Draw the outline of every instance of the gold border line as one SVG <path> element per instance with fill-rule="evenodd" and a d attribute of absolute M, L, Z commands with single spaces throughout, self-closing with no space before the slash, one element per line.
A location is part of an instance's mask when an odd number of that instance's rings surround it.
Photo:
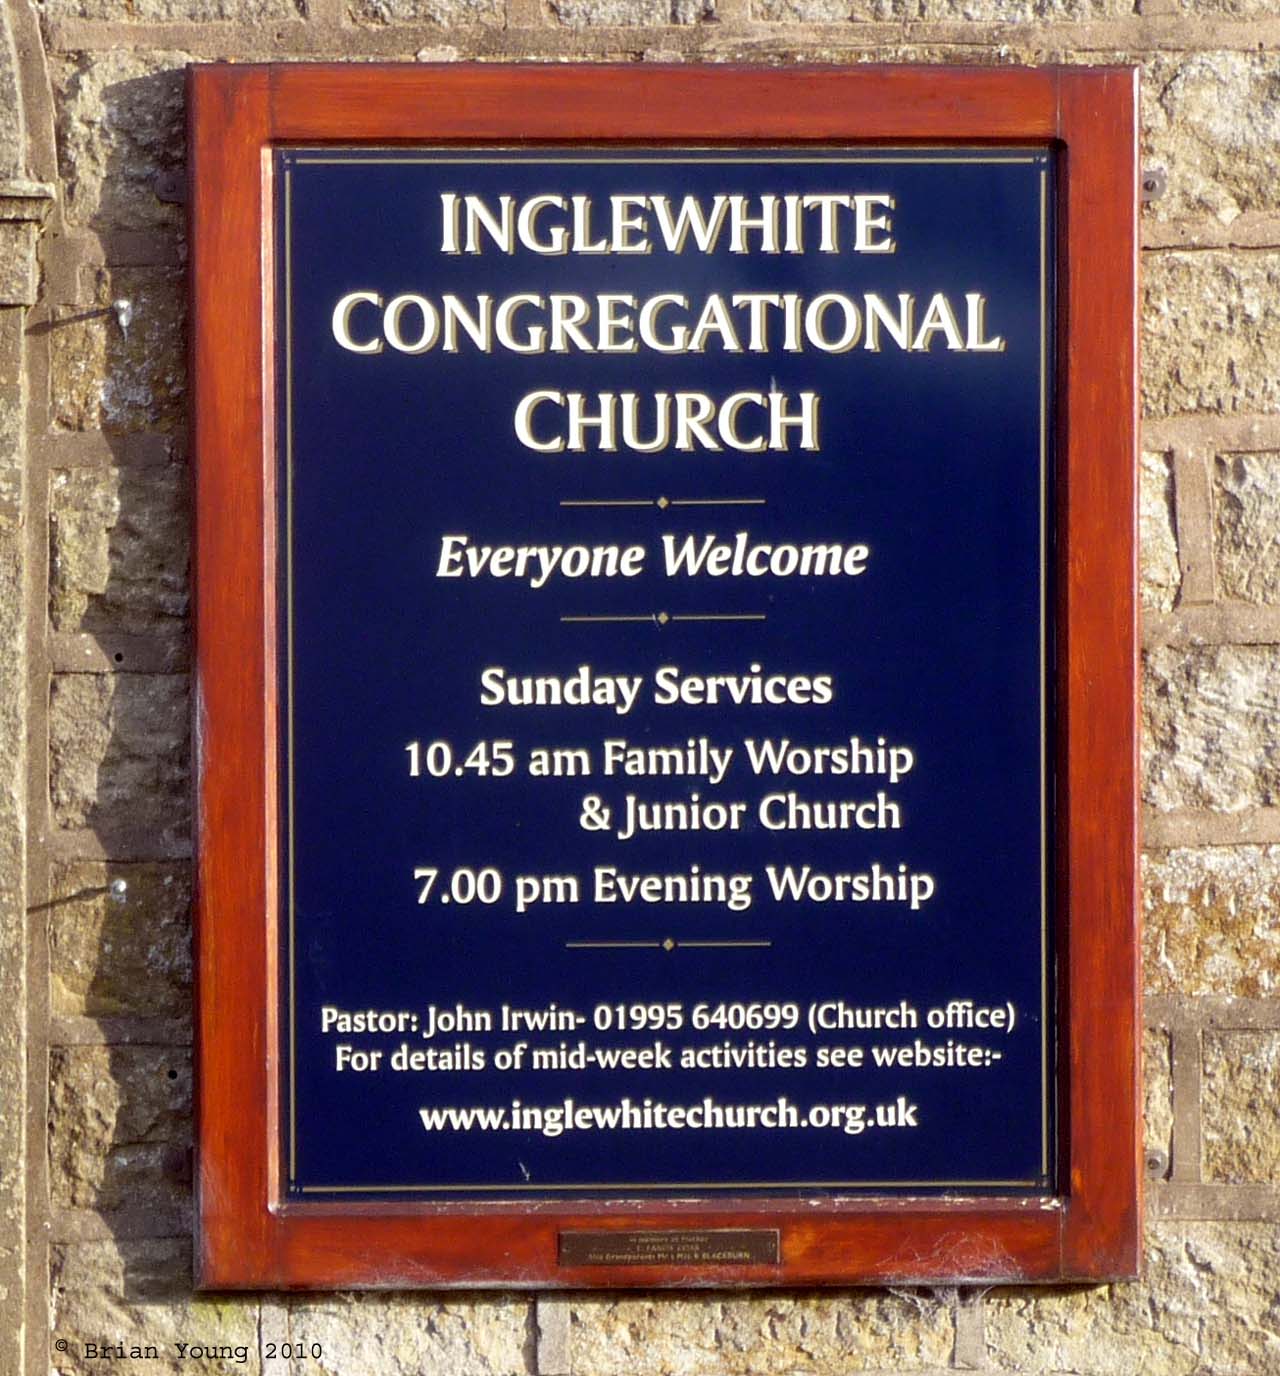
<path fill-rule="evenodd" d="M 726 161 L 811 163 L 854 157 L 875 161 L 897 161 L 916 156 L 928 156 L 944 162 L 954 155 L 982 155 L 994 162 L 1033 162 L 1048 155 L 1047 141 L 1028 140 L 1003 142 L 996 145 L 966 142 L 868 144 L 855 138 L 827 149 L 820 143 L 811 155 L 795 151 L 806 146 L 779 138 L 754 148 L 735 142 L 699 141 L 669 145 L 678 158 L 659 151 L 649 152 L 645 147 L 590 140 L 526 144 L 493 138 L 472 140 L 465 144 L 420 142 L 407 146 L 391 143 L 356 143 L 310 144 L 300 141 L 284 149 L 298 160 L 315 161 L 328 160 L 334 155 L 353 156 L 370 153 L 416 157 L 425 151 L 445 158 L 455 153 L 465 156 L 477 150 L 486 154 L 506 152 L 538 161 L 543 152 L 561 150 L 587 160 L 593 158 L 630 163 L 641 160 L 668 162 L 694 154 L 714 155 Z"/>
<path fill-rule="evenodd" d="M 515 1184 L 493 1185 L 458 1184 L 446 1185 L 319 1185 L 298 1187 L 302 1193 L 327 1193 L 331 1194 L 384 1192 L 397 1193 L 447 1192 L 458 1193 L 524 1193 L 536 1191 L 624 1190 L 635 1191 L 782 1189 L 936 1189 L 1010 1187 L 1027 1188 L 1044 1187 L 1044 1180 L 985 1180 L 964 1179 L 943 1181 L 921 1180 L 893 1181 L 872 1180 L 864 1181 L 829 1180 L 818 1181 L 660 1182 L 643 1183 L 627 1182 L 607 1182 L 596 1184 Z"/>
<path fill-rule="evenodd" d="M 1048 695 L 1047 656 L 1048 545 L 1047 538 L 1048 448 L 1047 354 L 1049 322 L 1047 288 L 1048 260 L 1048 167 L 1041 170 L 1039 181 L 1040 224 L 1040 325 L 1039 392 L 1039 459 L 1040 639 L 1039 654 L 1041 855 L 1041 938 L 1040 942 L 1041 1000 L 1042 1160 L 1042 1172 L 1047 1178 L 1050 1168 L 1050 1107 L 1048 987 L 1048 963 L 1049 843 L 1047 699 Z"/>
<path fill-rule="evenodd" d="M 669 938 L 665 940 L 597 940 L 585 939 L 564 941 L 564 949 L 663 949 L 669 952 L 681 949 L 706 949 L 769 948 L 774 943 L 770 939 L 699 940 Z"/>
<path fill-rule="evenodd" d="M 447 164 L 456 166 L 555 165 L 592 165 L 621 161 L 617 158 L 551 157 L 535 158 L 471 158 L 417 157 L 353 158 L 297 158 L 299 165 L 392 165 Z M 1038 162 L 1037 158 L 904 158 L 892 158 L 892 165 L 1030 165 Z M 833 157 L 801 159 L 760 158 L 750 160 L 751 165 L 883 165 L 891 160 L 860 157 Z M 743 159 L 686 157 L 682 158 L 626 158 L 627 165 L 743 165 Z"/>
<path fill-rule="evenodd" d="M 551 165 L 590 165 L 625 162 L 629 165 L 772 165 L 795 166 L 836 165 L 1031 165 L 1041 160 L 1039 155 L 1004 157 L 980 156 L 897 156 L 837 155 L 796 158 L 782 157 L 680 156 L 674 157 L 634 156 L 624 150 L 591 156 L 542 156 L 535 147 L 528 156 L 450 157 L 443 148 L 429 156 L 412 155 L 377 157 L 359 157 L 360 149 L 352 148 L 350 156 L 309 156 L 302 152 L 296 153 L 296 163 L 310 165 L 412 165 L 445 163 L 460 166 Z"/>
<path fill-rule="evenodd" d="M 292 169 L 284 155 L 284 163 L 285 369 L 286 474 L 285 479 L 286 551 L 287 758 L 288 815 L 287 838 L 288 872 L 288 932 L 290 1124 L 289 1171 L 291 1186 L 297 1177 L 297 1054 L 295 888 L 294 666 L 293 475 L 293 327 L 292 290 Z"/>
<path fill-rule="evenodd" d="M 284 182 L 286 490 L 287 714 L 289 815 L 287 825 L 290 1064 L 290 1187 L 301 1193 L 414 1193 L 507 1192 L 588 1190 L 879 1189 L 991 1187 L 1030 1189 L 1044 1186 L 1049 1174 L 1048 897 L 1048 815 L 1046 679 L 1047 553 L 1047 345 L 1048 317 L 1047 166 L 1040 174 L 1040 598 L 1041 836 L 1041 978 L 1042 1180 L 694 1182 L 510 1185 L 406 1185 L 296 1186 L 297 1163 L 294 722 L 293 438 L 292 339 L 292 177 L 293 165 L 449 164 L 482 166 L 531 163 L 537 154 L 516 158 L 450 158 L 442 151 L 431 157 L 359 158 L 355 147 L 350 157 L 312 157 L 295 149 L 279 149 Z M 653 164 L 750 163 L 789 165 L 844 164 L 966 164 L 999 166 L 1048 163 L 1050 154 L 1044 149 L 1029 157 L 895 157 L 885 148 L 883 155 L 811 158 L 745 156 L 645 158 L 613 152 L 592 157 L 536 158 L 541 164 L 649 163 Z M 619 946 L 650 946 L 646 943 L 615 943 Z M 651 617 L 608 618 L 648 621 Z M 698 620 L 691 615 L 671 619 Z"/>

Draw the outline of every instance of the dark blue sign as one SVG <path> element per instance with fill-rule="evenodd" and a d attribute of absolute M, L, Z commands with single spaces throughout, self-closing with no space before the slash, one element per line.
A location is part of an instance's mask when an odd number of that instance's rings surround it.
<path fill-rule="evenodd" d="M 294 1196 L 510 1197 L 731 1191 L 1042 1192 L 1054 1182 L 1050 785 L 1053 161 L 1043 149 L 292 151 L 277 153 L 282 891 L 283 1155 Z"/>

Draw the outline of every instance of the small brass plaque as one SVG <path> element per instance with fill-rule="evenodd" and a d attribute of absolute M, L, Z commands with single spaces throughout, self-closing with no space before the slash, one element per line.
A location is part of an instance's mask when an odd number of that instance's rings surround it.
<path fill-rule="evenodd" d="M 778 1265 L 780 1260 L 780 1242 L 778 1229 L 633 1230 L 563 1231 L 559 1236 L 559 1263 L 563 1266 L 645 1266 L 698 1264 L 731 1266 L 752 1265 Z"/>

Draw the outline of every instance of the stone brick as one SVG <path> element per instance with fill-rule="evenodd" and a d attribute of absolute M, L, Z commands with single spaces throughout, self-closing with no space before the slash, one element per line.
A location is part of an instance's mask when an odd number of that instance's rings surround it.
<path fill-rule="evenodd" d="M 306 15 L 305 0 L 129 0 L 126 4 L 119 0 L 43 0 L 44 13 L 57 18 L 72 18 L 119 23 L 151 23 L 236 21 L 261 23 L 276 19 L 296 19 Z"/>
<path fill-rule="evenodd" d="M 1177 599 L 1181 579 L 1174 522 L 1172 463 L 1166 454 L 1143 453 L 1141 461 L 1140 506 L 1141 599 L 1144 609 L 1163 612 L 1171 610 Z"/>
<path fill-rule="evenodd" d="M 890 17 L 893 7 L 893 0 L 751 0 L 750 16 L 757 21 L 792 23 L 841 23 L 853 20 L 868 20 Z"/>
<path fill-rule="evenodd" d="M 50 786 L 55 824 L 62 828 L 91 827 L 112 845 L 119 836 L 140 836 L 157 845 L 172 845 L 186 837 L 190 821 L 187 679 L 183 676 L 72 674 L 54 677 L 50 703 Z"/>
<path fill-rule="evenodd" d="M 850 20 L 892 21 L 896 20 L 933 22 L 962 21 L 1014 23 L 1040 21 L 1047 22 L 1122 17 L 1132 14 L 1132 0 L 753 0 L 752 15 L 755 19 L 776 22 L 838 23 Z"/>
<path fill-rule="evenodd" d="M 213 1376 L 260 1376 L 257 1303 L 251 1299 L 196 1299 L 192 1298 L 191 1241 L 188 1237 L 139 1240 L 115 1240 L 53 1247 L 50 1268 L 53 1307 L 51 1326 L 54 1334 L 69 1344 L 67 1353 L 53 1352 L 52 1371 L 58 1376 L 80 1376 L 95 1369 L 139 1376 L 190 1376 L 194 1370 Z M 156 1346 L 158 1357 L 87 1362 L 81 1356 L 87 1341 Z M 232 1349 L 222 1359 L 181 1358 L 176 1343 L 194 1346 Z"/>
<path fill-rule="evenodd" d="M 1273 17 L 1278 13 L 1277 0 L 1178 0 L 1180 9 L 1186 14 L 1201 18 L 1219 18 L 1231 20 L 1256 17 Z"/>
<path fill-rule="evenodd" d="M 97 1017 L 120 1015 L 184 1016 L 189 1012 L 191 992 L 190 872 L 186 864 L 105 864 L 83 861 L 54 865 L 48 921 L 52 1010 L 58 1015 Z M 113 897 L 108 888 L 116 880 L 127 885 L 123 898 Z"/>
<path fill-rule="evenodd" d="M 561 23 L 569 27 L 584 28 L 603 26 L 651 26 L 677 24 L 681 25 L 694 24 L 713 15 L 715 7 L 714 0 L 547 0 L 552 11 Z"/>
<path fill-rule="evenodd" d="M 18 309 L 2 309 L 0 313 L 0 554 L 7 555 L 12 542 L 22 538 L 21 522 L 26 500 L 24 473 L 26 454 L 25 436 L 27 420 L 21 382 L 25 345 L 24 312 Z M 22 617 L 23 607 L 20 578 L 16 583 L 0 585 L 0 617 Z"/>
<path fill-rule="evenodd" d="M 505 18 L 504 0 L 354 0 L 348 11 L 350 18 L 357 23 L 380 25 L 400 23 L 427 23 L 453 27 L 478 24 L 501 25 Z"/>
<path fill-rule="evenodd" d="M 297 1302 L 291 1306 L 289 1327 L 292 1341 L 319 1345 L 324 1355 L 296 1365 L 297 1376 L 348 1376 L 355 1372 L 376 1372 L 378 1376 L 418 1376 L 438 1372 L 454 1376 L 523 1376 L 532 1369 L 530 1351 L 529 1299 L 513 1294 L 475 1297 L 442 1304 L 421 1296 L 333 1296 Z"/>
<path fill-rule="evenodd" d="M 86 468 L 53 474 L 50 493 L 50 616 L 56 630 L 76 630 L 91 597 L 105 593 L 110 577 L 108 532 L 116 525 L 120 514 L 118 470 L 101 470 Z"/>
<path fill-rule="evenodd" d="M 181 431 L 185 423 L 185 303 L 183 275 L 178 271 L 123 270 L 101 273 L 95 289 L 96 305 L 55 308 L 51 336 L 51 412 L 55 425 L 68 430 L 101 429 L 112 433 L 142 430 Z M 127 329 L 121 327 L 111 303 L 119 298 L 130 301 L 133 315 Z"/>
<path fill-rule="evenodd" d="M 1159 1153 L 1167 1163 L 1171 1158 L 1173 1117 L 1171 1040 L 1167 1032 L 1160 1029 L 1145 1029 L 1143 1043 L 1144 1099 L 1144 1146 L 1148 1154 Z"/>
<path fill-rule="evenodd" d="M 29 148 L 25 143 L 23 123 L 20 119 L 12 118 L 0 122 L 0 179 L 22 176 L 28 168 Z M 15 111 L 19 110 L 22 99 L 20 69 L 16 58 L 17 54 L 12 49 L 0 59 L 0 108 Z M 9 36 L 12 32 L 7 15 L 4 21 L 4 32 Z"/>
<path fill-rule="evenodd" d="M 1280 892 L 1280 846 L 1244 846 L 1173 850 L 1144 856 L 1144 927 L 1146 987 L 1149 993 L 1205 996 L 1272 997 L 1280 992 L 1280 927 L 1275 920 L 1276 895 Z"/>
<path fill-rule="evenodd" d="M 83 468 L 54 473 L 50 498 L 50 615 L 58 631 L 149 633 L 183 627 L 188 605 L 188 491 L 186 470 L 178 466 L 149 465 L 122 469 Z"/>
<path fill-rule="evenodd" d="M 155 192 L 159 177 L 183 167 L 185 152 L 184 66 L 193 59 L 182 52 L 136 52 L 124 46 L 50 59 L 56 109 L 59 172 L 63 182 L 65 214 L 72 223 L 97 229 L 179 227 L 184 223 L 182 206 L 160 201 Z"/>
<path fill-rule="evenodd" d="M 1280 453 L 1234 453 L 1217 458 L 1214 469 L 1214 526 L 1215 562 L 1220 596 L 1255 603 L 1280 603 Z"/>
<path fill-rule="evenodd" d="M 985 1338 L 990 1360 L 997 1370 L 1024 1373 L 1078 1373 L 1082 1376 L 1255 1376 L 1280 1369 L 1280 1333 L 1276 1332 L 1277 1306 L 1275 1279 L 1280 1267 L 1280 1231 L 1273 1224 L 1178 1221 L 1153 1224 L 1146 1239 L 1146 1273 L 1140 1282 L 1083 1289 L 993 1290 L 985 1301 Z"/>
<path fill-rule="evenodd" d="M 190 1057 L 186 1051 L 169 1048 L 93 1045 L 55 1047 L 50 1054 L 49 1145 L 51 1194 L 58 1205 L 108 1210 L 181 1204 L 189 1193 L 181 1171 L 163 1168 L 190 1145 L 191 1091 Z"/>
<path fill-rule="evenodd" d="M 39 843 L 28 817 L 28 770 L 41 767 L 31 740 L 27 656 L 29 603 L 25 553 L 31 482 L 23 474 L 26 455 L 22 375 L 24 318 L 19 309 L 0 310 L 0 1369 L 18 1367 L 22 1333 L 31 1309 L 26 1305 L 31 1223 L 29 1208 L 34 1172 L 29 1165 L 27 1124 L 28 1064 L 39 1043 L 30 1027 L 29 1011 L 37 995 L 29 970 L 30 891 L 27 887 L 32 855 Z M 14 70 L 0 54 L 0 103 L 10 96 Z M 0 170 L 11 147 L 7 130 L 0 130 Z M 0 118 L 0 125 L 18 123 Z"/>
<path fill-rule="evenodd" d="M 35 223 L 28 221 L 0 221 L 0 307 L 19 304 L 30 305 L 36 303 L 38 283 L 36 251 L 38 228 Z"/>
<path fill-rule="evenodd" d="M 571 1352 L 574 1376 L 669 1376 L 794 1376 L 882 1369 L 909 1371 L 949 1365 L 955 1340 L 952 1307 L 922 1292 L 919 1299 L 877 1291 L 836 1296 L 770 1296 L 754 1299 L 731 1295 L 577 1299 L 572 1306 Z"/>
<path fill-rule="evenodd" d="M 1280 1183 L 1280 1031 L 1232 1031 L 1204 1033 L 1201 1114 L 1202 1165 L 1205 1179 L 1227 1183 Z"/>
<path fill-rule="evenodd" d="M 1280 410 L 1280 374 L 1273 365 L 1280 350 L 1280 253 L 1271 251 L 1231 252 L 1150 252 L 1144 259 L 1143 401 L 1148 415 L 1159 416 L 1190 412 L 1275 412 Z"/>
<path fill-rule="evenodd" d="M 1223 646 L 1182 649 L 1160 647 L 1147 652 L 1144 700 L 1144 799 L 1156 809 L 1201 808 L 1228 812 L 1280 803 L 1280 752 L 1274 727 L 1280 708 L 1280 646 Z"/>
<path fill-rule="evenodd" d="M 1227 225 L 1245 211 L 1275 212 L 1280 206 L 1280 190 L 1275 173 L 1275 150 L 1280 138 L 1280 87 L 1272 54 L 1223 51 L 1150 55 L 1143 57 L 1143 162 L 1163 168 L 1168 175 L 1167 191 L 1144 209 L 1144 216 L 1160 221 L 1207 214 Z M 1242 13 L 1252 0 L 1219 0 L 1218 9 L 1239 2 Z M 1200 8 L 1198 0 L 1183 0 Z"/>

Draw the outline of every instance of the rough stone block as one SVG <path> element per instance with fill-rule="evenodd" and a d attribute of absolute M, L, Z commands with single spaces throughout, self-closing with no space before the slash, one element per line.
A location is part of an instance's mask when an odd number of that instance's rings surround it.
<path fill-rule="evenodd" d="M 43 8 L 46 13 L 57 18 L 73 18 L 109 22 L 163 23 L 235 21 L 260 23 L 275 20 L 306 17 L 305 0 L 128 0 L 127 4 L 119 0 L 44 0 Z"/>
<path fill-rule="evenodd" d="M 28 1061 L 31 1048 L 29 1012 L 36 997 L 27 957 L 30 928 L 39 919 L 29 916 L 27 878 L 36 827 L 27 825 L 27 781 L 30 728 L 25 646 L 29 619 L 27 579 L 24 569 L 25 509 L 21 468 L 26 450 L 18 437 L 23 419 L 18 370 L 21 359 L 21 311 L 0 311 L 0 1368 L 18 1360 L 18 1341 L 26 1316 L 24 1304 L 24 1270 L 29 1247 L 31 1178 L 27 1148 Z"/>
<path fill-rule="evenodd" d="M 1173 1106 L 1172 1087 L 1172 1049 L 1169 1034 L 1161 1029 L 1145 1029 L 1143 1043 L 1144 1101 L 1144 1145 L 1149 1157 L 1157 1153 L 1166 1163 L 1170 1161 L 1172 1152 Z"/>
<path fill-rule="evenodd" d="M 183 225 L 183 207 L 160 200 L 155 192 L 160 176 L 182 168 L 185 156 L 184 66 L 194 59 L 182 52 L 136 52 L 124 46 L 50 59 L 56 109 L 59 171 L 63 180 L 65 213 L 73 224 L 97 229 L 122 228 L 141 229 Z"/>
<path fill-rule="evenodd" d="M 185 288 L 181 272 L 157 270 L 120 270 L 99 275 L 93 306 L 56 307 L 51 334 L 51 413 L 56 426 L 71 430 L 101 429 L 110 432 L 149 430 L 180 432 L 185 424 Z M 121 326 L 111 302 L 128 299 L 133 310 L 127 329 Z"/>
<path fill-rule="evenodd" d="M 572 1303 L 571 1351 L 574 1376 L 668 1376 L 794 1376 L 798 1373 L 837 1374 L 867 1370 L 909 1371 L 949 1366 L 954 1345 L 954 1318 L 951 1306 L 923 1292 L 917 1300 L 880 1291 L 839 1295 L 678 1297 L 579 1298 Z"/>
<path fill-rule="evenodd" d="M 985 1337 L 990 1361 L 997 1370 L 1025 1373 L 1078 1373 L 1082 1376 L 1157 1376 L 1238 1376 L 1280 1370 L 1280 1335 L 1276 1331 L 1276 1276 L 1280 1267 L 1280 1232 L 1273 1224 L 1178 1221 L 1153 1224 L 1146 1239 L 1146 1269 L 1142 1281 L 1105 1287 L 1011 1291 L 993 1290 L 985 1301 Z"/>
<path fill-rule="evenodd" d="M 188 608 L 188 490 L 186 469 L 177 466 L 149 465 L 122 469 L 83 468 L 54 473 L 50 498 L 50 614 L 55 629 L 62 631 L 149 633 L 182 628 Z"/>
<path fill-rule="evenodd" d="M 1214 467 L 1214 544 L 1219 596 L 1254 603 L 1280 603 L 1280 453 L 1235 453 L 1218 457 Z"/>
<path fill-rule="evenodd" d="M 1280 375 L 1273 363 L 1280 350 L 1280 253 L 1274 251 L 1208 252 L 1161 252 L 1144 255 L 1143 390 L 1146 413 L 1156 417 L 1197 411 L 1223 414 L 1280 412 Z"/>
<path fill-rule="evenodd" d="M 548 0 L 552 10 L 559 22 L 569 27 L 580 28 L 608 26 L 650 26 L 695 24 L 713 15 L 715 7 L 714 0 Z"/>
<path fill-rule="evenodd" d="M 91 597 L 105 593 L 110 577 L 108 531 L 116 525 L 120 514 L 118 470 L 101 470 L 87 468 L 54 473 L 50 493 L 50 614 L 55 630 L 75 630 Z"/>
<path fill-rule="evenodd" d="M 1274 17 L 1277 13 L 1277 0 L 1178 0 L 1180 9 L 1186 14 L 1205 18 L 1219 18 L 1231 20 L 1258 17 Z"/>
<path fill-rule="evenodd" d="M 81 861 L 54 865 L 48 922 L 52 1011 L 60 1015 L 99 1017 L 126 1015 L 186 1016 L 190 1007 L 192 966 L 190 913 L 191 885 L 188 864 L 105 864 Z M 112 896 L 109 885 L 120 880 L 127 886 L 122 899 Z"/>
<path fill-rule="evenodd" d="M 1066 21 L 1118 17 L 1132 14 L 1132 0 L 956 0 L 754 0 L 751 13 L 754 19 L 774 22 L 837 23 L 853 20 L 888 21 L 896 20 L 934 22 L 960 21 L 1013 23 Z"/>
<path fill-rule="evenodd" d="M 25 399 L 17 382 L 22 370 L 26 348 L 24 336 L 25 313 L 16 309 L 0 310 L 0 377 L 8 380 L 0 386 L 0 557 L 7 557 L 21 539 L 22 516 L 26 503 L 24 473 L 26 466 L 26 447 L 25 440 L 27 421 Z M 13 601 L 9 586 L 0 584 L 0 614 L 13 615 L 22 605 L 21 594 Z M 9 572 L 0 564 L 0 578 L 5 578 Z"/>
<path fill-rule="evenodd" d="M 752 0 L 750 10 L 751 18 L 758 21 L 778 23 L 817 23 L 836 24 L 850 21 L 884 19 L 891 18 L 895 0 Z"/>
<path fill-rule="evenodd" d="M 1129 17 L 1133 14 L 1132 0 L 1017 0 L 1012 4 L 1006 4 L 1004 0 L 895 0 L 904 18 L 939 21 L 958 20 L 981 22 L 1039 22 L 1046 23 Z"/>
<path fill-rule="evenodd" d="M 532 1369 L 528 1297 L 513 1294 L 477 1297 L 444 1304 L 432 1302 L 430 1297 L 380 1296 L 333 1296 L 297 1302 L 290 1307 L 290 1340 L 322 1349 L 323 1354 L 299 1367 L 311 1376 L 347 1376 L 354 1372 L 376 1372 L 378 1376 L 417 1376 L 437 1372 L 458 1376 L 522 1376 Z"/>
<path fill-rule="evenodd" d="M 481 24 L 500 25 L 505 21 L 505 6 L 502 0 L 354 0 L 348 11 L 350 18 L 357 23 L 373 25 L 386 25 L 399 23 L 434 24 L 451 27 Z"/>
<path fill-rule="evenodd" d="M 1174 520 L 1174 488 L 1171 462 L 1166 454 L 1143 453 L 1141 461 L 1140 488 L 1140 507 L 1141 599 L 1144 609 L 1163 612 L 1171 610 L 1177 599 L 1181 580 Z"/>
<path fill-rule="evenodd" d="M 1275 173 L 1275 150 L 1280 137 L 1280 91 L 1271 54 L 1222 51 L 1146 55 L 1143 60 L 1143 157 L 1146 164 L 1162 167 L 1168 175 L 1167 191 L 1144 209 L 1144 216 L 1161 221 L 1208 214 L 1227 225 L 1244 212 L 1275 212 L 1280 205 L 1280 188 Z M 1217 8 L 1239 3 L 1242 11 L 1257 0 L 1219 0 Z M 1216 5 L 1201 6 L 1198 0 L 1182 1 L 1211 11 Z M 1275 13 L 1274 0 L 1269 0 L 1270 13 Z"/>
<path fill-rule="evenodd" d="M 54 1352 L 52 1370 L 58 1376 L 81 1376 L 89 1370 L 129 1372 L 131 1376 L 191 1376 L 192 1371 L 260 1376 L 257 1303 L 251 1299 L 192 1299 L 191 1238 L 117 1240 L 53 1247 L 51 1257 L 52 1333 L 68 1343 L 67 1353 Z M 82 1357 L 86 1341 L 156 1347 L 157 1358 L 86 1361 Z M 209 1358 L 180 1357 L 176 1344 L 182 1342 L 193 1348 L 231 1349 L 225 1356 Z"/>
<path fill-rule="evenodd" d="M 0 307 L 16 305 L 32 305 L 37 299 L 36 248 L 39 227 L 30 221 L 0 221 Z"/>
<path fill-rule="evenodd" d="M 1147 652 L 1144 700 L 1144 799 L 1156 809 L 1198 808 L 1229 812 L 1280 803 L 1280 756 L 1275 727 L 1280 711 L 1280 647 L 1268 645 L 1223 646 L 1182 649 L 1162 646 Z"/>
<path fill-rule="evenodd" d="M 1144 857 L 1144 928 L 1146 989 L 1151 993 L 1199 996 L 1274 997 L 1280 990 L 1280 927 L 1275 920 L 1276 895 L 1280 892 L 1280 846 L 1246 846 L 1172 850 Z"/>
<path fill-rule="evenodd" d="M 92 1045 L 53 1048 L 50 1057 L 49 1148 L 51 1193 L 56 1203 L 67 1207 L 110 1210 L 180 1204 L 189 1192 L 181 1173 L 164 1165 L 190 1145 L 191 1089 L 190 1056 L 185 1050 L 153 1047 Z"/>
<path fill-rule="evenodd" d="M 55 824 L 62 828 L 90 827 L 98 831 L 110 845 L 121 836 L 145 837 L 151 845 L 171 845 L 186 837 L 189 827 L 188 682 L 185 676 L 117 674 L 67 674 L 54 677 L 50 702 L 50 784 Z"/>
<path fill-rule="evenodd" d="M 1280 1183 L 1280 1031 L 1206 1031 L 1203 1041 L 1201 1116 L 1202 1166 L 1205 1179 L 1226 1183 Z"/>

